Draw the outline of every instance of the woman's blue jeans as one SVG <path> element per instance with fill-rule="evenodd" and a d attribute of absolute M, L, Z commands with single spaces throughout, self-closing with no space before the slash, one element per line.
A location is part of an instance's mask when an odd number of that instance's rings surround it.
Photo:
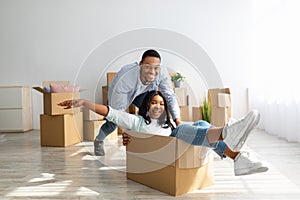
<path fill-rule="evenodd" d="M 222 141 L 221 141 L 214 143 L 208 143 L 207 139 L 207 135 L 208 129 L 212 127 L 212 125 L 205 121 L 201 120 L 194 122 L 192 125 L 188 124 L 182 124 L 180 125 L 172 131 L 171 136 L 176 137 L 192 145 L 209 147 L 213 150 L 222 158 L 226 157 L 224 154 L 227 145 Z"/>

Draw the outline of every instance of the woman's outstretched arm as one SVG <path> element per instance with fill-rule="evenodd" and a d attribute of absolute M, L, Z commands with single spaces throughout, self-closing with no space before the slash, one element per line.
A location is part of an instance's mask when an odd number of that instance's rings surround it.
<path fill-rule="evenodd" d="M 124 111 L 120 111 L 112 108 L 105 105 L 99 104 L 83 99 L 76 99 L 72 100 L 68 100 L 60 103 L 58 105 L 62 106 L 66 106 L 65 110 L 74 107 L 78 107 L 83 106 L 105 117 L 106 119 L 107 120 L 112 122 L 123 128 L 128 130 L 129 129 L 135 131 L 140 131 L 140 128 L 145 125 L 143 124 L 145 123 L 143 117 L 142 117 L 138 115 L 130 114 Z"/>
<path fill-rule="evenodd" d="M 72 100 L 67 100 L 58 104 L 58 105 L 63 106 L 68 106 L 64 109 L 68 109 L 74 107 L 78 107 L 83 106 L 101 115 L 106 117 L 108 115 L 109 109 L 106 105 L 99 104 L 83 99 L 76 99 Z"/>

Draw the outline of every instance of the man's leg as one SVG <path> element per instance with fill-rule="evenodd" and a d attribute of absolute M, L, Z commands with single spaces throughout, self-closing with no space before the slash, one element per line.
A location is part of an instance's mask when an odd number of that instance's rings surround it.
<path fill-rule="evenodd" d="M 94 152 L 96 156 L 103 156 L 105 155 L 104 146 L 104 142 L 103 142 L 106 137 L 107 136 L 113 132 L 117 127 L 117 125 L 111 122 L 107 121 L 100 127 L 99 133 L 96 137 L 94 141 Z"/>

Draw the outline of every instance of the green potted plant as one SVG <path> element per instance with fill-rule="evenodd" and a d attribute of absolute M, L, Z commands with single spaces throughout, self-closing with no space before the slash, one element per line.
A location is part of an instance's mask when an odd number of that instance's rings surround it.
<path fill-rule="evenodd" d="M 206 99 L 203 103 L 202 107 L 201 105 L 202 116 L 203 120 L 209 122 L 210 124 L 211 118 L 211 108 L 210 104 Z"/>
<path fill-rule="evenodd" d="M 173 81 L 176 88 L 179 88 L 180 86 L 180 82 L 183 82 L 185 79 L 185 75 L 184 77 L 181 73 L 177 72 L 175 74 L 171 76 L 171 80 Z"/>

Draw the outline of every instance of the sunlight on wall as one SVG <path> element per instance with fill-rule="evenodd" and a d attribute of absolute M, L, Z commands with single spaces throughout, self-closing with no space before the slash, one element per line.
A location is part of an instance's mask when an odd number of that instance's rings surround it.
<path fill-rule="evenodd" d="M 254 12 L 254 22 L 255 24 L 253 34 L 253 67 L 252 74 L 255 79 L 253 82 L 256 88 L 267 89 L 267 92 L 271 94 L 272 98 L 280 99 L 285 98 L 281 93 L 287 89 L 297 89 L 300 81 L 296 72 L 296 69 L 300 67 L 300 62 L 298 58 L 300 43 L 300 26 L 298 20 L 300 18 L 300 14 L 298 11 L 300 7 L 300 1 L 279 1 L 281 0 L 274 1 L 268 0 L 270 1 L 255 1 Z M 284 96 L 290 98 L 291 94 L 287 91 Z"/>

